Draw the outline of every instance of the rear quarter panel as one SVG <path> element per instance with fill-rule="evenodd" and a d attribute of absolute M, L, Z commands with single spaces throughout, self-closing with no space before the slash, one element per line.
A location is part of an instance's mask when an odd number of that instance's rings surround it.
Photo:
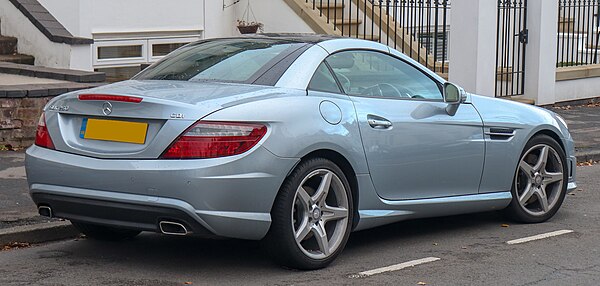
<path fill-rule="evenodd" d="M 300 158 L 316 150 L 326 149 L 338 152 L 348 160 L 357 174 L 368 172 L 353 104 L 347 96 L 315 92 L 308 96 L 305 90 L 288 89 L 291 96 L 254 101 L 223 109 L 208 116 L 202 120 L 223 121 L 244 121 L 265 123 L 270 127 L 269 137 L 263 141 L 262 146 L 277 156 L 289 158 Z M 320 103 L 326 100 L 332 102 L 338 106 L 341 112 L 341 121 L 337 124 L 330 124 L 324 119 L 319 110 Z M 291 170 L 282 170 L 286 174 Z"/>

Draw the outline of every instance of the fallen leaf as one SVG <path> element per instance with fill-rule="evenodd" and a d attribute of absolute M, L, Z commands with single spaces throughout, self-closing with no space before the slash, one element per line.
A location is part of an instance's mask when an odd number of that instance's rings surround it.
<path fill-rule="evenodd" d="M 509 224 L 501 224 L 501 227 L 505 227 L 505 228 L 509 227 Z"/>
<path fill-rule="evenodd" d="M 598 161 L 588 160 L 589 161 L 579 162 L 578 161 L 577 166 L 581 167 L 582 166 L 591 166 L 595 164 L 596 164 L 600 163 Z"/>
<path fill-rule="evenodd" d="M 14 249 L 26 248 L 30 246 L 30 244 L 25 242 L 12 242 L 2 246 L 1 250 L 4 251 Z"/>
<path fill-rule="evenodd" d="M 190 282 L 184 282 L 184 285 L 191 285 L 194 283 Z"/>

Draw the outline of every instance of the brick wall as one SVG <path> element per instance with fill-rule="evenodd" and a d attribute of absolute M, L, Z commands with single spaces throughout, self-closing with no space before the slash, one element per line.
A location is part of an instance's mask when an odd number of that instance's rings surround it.
<path fill-rule="evenodd" d="M 4 145 L 10 145 L 13 147 L 28 147 L 34 143 L 37 125 L 42 109 L 52 97 L 42 97 L 40 98 L 0 98 L 0 147 Z"/>

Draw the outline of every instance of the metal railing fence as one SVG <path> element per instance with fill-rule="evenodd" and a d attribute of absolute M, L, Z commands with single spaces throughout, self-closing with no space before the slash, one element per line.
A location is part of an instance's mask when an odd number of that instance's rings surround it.
<path fill-rule="evenodd" d="M 496 97 L 502 97 L 520 95 L 524 94 L 525 81 L 525 47 L 528 41 L 527 18 L 527 0 L 498 0 L 497 29 L 496 66 Z"/>
<path fill-rule="evenodd" d="M 306 0 L 307 4 L 314 10 L 319 10 L 319 15 L 326 18 L 327 23 L 333 24 L 334 30 L 339 31 L 341 35 L 351 37 L 377 41 L 399 50 L 436 72 L 446 73 L 448 69 L 448 60 L 449 18 L 450 0 Z"/>
<path fill-rule="evenodd" d="M 596 0 L 558 0 L 559 8 L 557 47 L 557 54 L 556 63 L 557 67 L 562 67 L 583 65 L 598 64 L 598 52 L 599 42 L 600 24 L 598 16 L 600 1 Z"/>

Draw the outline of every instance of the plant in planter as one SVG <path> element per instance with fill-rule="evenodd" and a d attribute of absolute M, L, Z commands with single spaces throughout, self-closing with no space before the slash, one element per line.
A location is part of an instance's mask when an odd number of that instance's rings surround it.
<path fill-rule="evenodd" d="M 245 9 L 241 20 L 237 20 L 237 27 L 241 34 L 249 34 L 256 33 L 260 30 L 261 33 L 263 30 L 263 24 L 257 21 L 253 11 L 250 4 L 250 0 L 248 0 L 247 5 Z"/>
<path fill-rule="evenodd" d="M 262 33 L 263 24 L 259 22 L 255 22 L 253 21 L 249 22 L 242 20 L 238 20 L 237 23 L 237 27 L 241 34 L 251 34 L 256 33 L 259 29 Z"/>

